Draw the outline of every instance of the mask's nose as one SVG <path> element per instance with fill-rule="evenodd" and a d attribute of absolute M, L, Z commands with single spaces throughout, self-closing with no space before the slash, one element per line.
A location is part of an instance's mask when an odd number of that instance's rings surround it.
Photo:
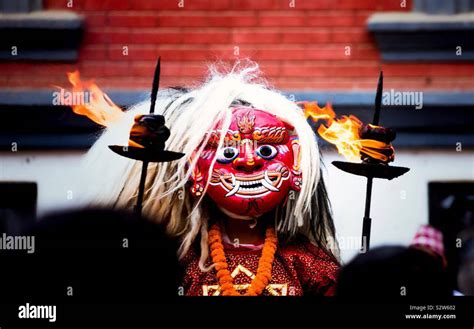
<path fill-rule="evenodd" d="M 254 150 L 250 141 L 245 143 L 241 145 L 239 157 L 234 160 L 232 164 L 234 169 L 238 171 L 251 172 L 257 171 L 262 169 L 264 164 L 264 160 L 260 157 L 255 155 Z"/>

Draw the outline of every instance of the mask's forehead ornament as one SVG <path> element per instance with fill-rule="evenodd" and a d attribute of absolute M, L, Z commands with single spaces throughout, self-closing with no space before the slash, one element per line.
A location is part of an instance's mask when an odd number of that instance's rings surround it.
<path fill-rule="evenodd" d="M 243 116 L 239 115 L 237 115 L 237 121 L 238 131 L 243 134 L 249 134 L 254 130 L 255 120 L 255 115 L 252 110 L 248 110 Z"/>
<path fill-rule="evenodd" d="M 275 116 L 266 112 L 259 110 L 250 108 L 233 108 L 233 119 L 229 128 L 224 137 L 224 144 L 239 142 L 241 143 L 246 141 L 251 140 L 260 144 L 285 144 L 289 141 L 290 133 L 293 129 L 293 127 L 283 122 Z M 210 131 L 211 135 L 208 142 L 208 147 L 217 148 L 221 131 L 222 122 L 221 121 L 215 126 L 219 128 Z"/>

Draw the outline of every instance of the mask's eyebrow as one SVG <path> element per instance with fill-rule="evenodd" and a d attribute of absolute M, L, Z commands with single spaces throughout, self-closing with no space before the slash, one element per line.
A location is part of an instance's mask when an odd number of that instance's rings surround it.
<path fill-rule="evenodd" d="M 255 128 L 252 134 L 252 139 L 256 142 L 262 144 L 283 144 L 288 142 L 289 138 L 289 133 L 286 127 L 274 126 L 269 126 L 267 127 Z M 242 140 L 243 136 L 237 131 L 228 130 L 224 138 L 224 145 L 234 145 Z M 209 132 L 210 136 L 206 146 L 206 147 L 211 148 L 217 148 L 219 143 L 220 137 L 220 131 L 216 130 L 212 130 Z"/>
<path fill-rule="evenodd" d="M 216 148 L 218 147 L 221 135 L 220 136 L 221 132 L 220 131 L 212 130 L 207 133 L 211 135 L 210 136 L 207 142 L 206 147 L 211 148 Z M 237 139 L 236 138 L 235 134 L 237 133 L 232 131 L 227 131 L 225 136 L 224 137 L 224 145 L 227 145 L 231 143 L 235 144 Z"/>
<path fill-rule="evenodd" d="M 274 144 L 280 144 L 288 142 L 289 136 L 288 130 L 284 127 L 271 126 L 273 127 L 267 127 L 255 128 L 252 135 L 253 139 L 259 143 Z"/>

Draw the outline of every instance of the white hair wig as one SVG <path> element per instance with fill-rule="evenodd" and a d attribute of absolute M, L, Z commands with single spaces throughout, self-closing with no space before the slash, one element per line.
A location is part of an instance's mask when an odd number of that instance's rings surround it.
<path fill-rule="evenodd" d="M 271 114 L 294 127 L 294 134 L 298 135 L 301 148 L 301 169 L 303 180 L 302 189 L 275 211 L 275 224 L 279 236 L 291 238 L 301 233 L 337 258 L 338 254 L 334 238 L 335 232 L 326 191 L 321 176 L 319 151 L 316 137 L 301 108 L 278 91 L 270 88 L 260 77 L 259 66 L 251 61 L 243 65 L 239 63 L 226 70 L 216 65 L 210 67 L 209 77 L 202 85 L 191 88 L 173 88 L 161 90 L 158 95 L 155 113 L 164 115 L 171 134 L 166 143 L 166 149 L 185 153 L 184 158 L 171 162 L 149 164 L 143 206 L 143 214 L 152 220 L 165 224 L 170 234 L 181 238 L 180 258 L 185 255 L 200 233 L 201 254 L 200 265 L 204 271 L 204 263 L 208 257 L 207 232 L 210 215 L 206 197 L 196 198 L 191 195 L 188 184 L 194 167 L 209 138 L 209 132 L 220 119 L 223 123 L 220 131 L 227 131 L 231 122 L 231 106 L 237 102 L 243 103 Z M 94 204 L 124 208 L 132 208 L 136 201 L 142 163 L 119 156 L 108 149 L 108 145 L 114 144 L 127 145 L 131 126 L 135 115 L 148 113 L 151 104 L 147 101 L 130 108 L 119 122 L 108 127 L 90 150 L 86 158 L 87 178 L 84 182 L 83 196 Z M 219 148 L 223 146 L 225 134 L 221 134 Z M 214 157 L 210 170 L 212 172 L 216 159 Z"/>

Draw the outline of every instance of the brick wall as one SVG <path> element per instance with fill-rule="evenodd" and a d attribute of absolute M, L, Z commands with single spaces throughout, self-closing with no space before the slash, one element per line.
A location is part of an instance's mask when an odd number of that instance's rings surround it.
<path fill-rule="evenodd" d="M 85 37 L 80 50 L 79 61 L 73 64 L 6 63 L 0 64 L 0 88 L 48 88 L 52 85 L 66 85 L 65 72 L 78 68 L 84 78 L 93 78 L 104 88 L 148 89 L 157 56 L 162 55 L 162 85 L 186 84 L 202 77 L 206 70 L 206 64 L 218 60 L 231 61 L 235 59 L 248 57 L 258 62 L 272 83 L 281 89 L 316 90 L 374 90 L 379 69 L 384 69 L 386 88 L 437 90 L 474 90 L 474 64 L 382 64 L 373 37 L 366 31 L 366 20 L 372 13 L 380 11 L 409 11 L 411 6 L 408 0 L 406 9 L 400 7 L 401 0 L 294 0 L 294 8 L 292 0 L 184 0 L 184 6 L 180 6 L 181 0 L 73 0 L 74 8 L 68 9 L 66 5 L 69 0 L 44 0 L 45 10 L 73 10 L 85 16 L 86 28 Z M 350 56 L 345 55 L 347 45 L 352 48 Z M 128 47 L 128 56 L 123 56 L 123 47 Z"/>

